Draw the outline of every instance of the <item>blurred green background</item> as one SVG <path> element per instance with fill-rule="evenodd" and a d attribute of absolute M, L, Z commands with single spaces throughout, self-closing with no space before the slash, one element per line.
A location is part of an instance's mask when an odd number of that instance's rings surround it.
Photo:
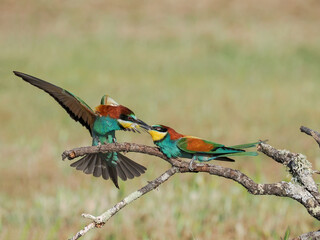
<path fill-rule="evenodd" d="M 189 1 L 180 0 L 172 1 L 89 1 L 2 0 L 0 6 L 0 118 L 2 126 L 0 136 L 1 165 L 0 170 L 0 239 L 67 239 L 89 222 L 79 216 L 84 212 L 96 215 L 111 207 L 125 196 L 158 176 L 170 166 L 157 158 L 138 154 L 127 154 L 148 168 L 148 172 L 138 179 L 120 183 L 120 192 L 110 182 L 86 175 L 69 167 L 69 162 L 60 161 L 63 150 L 91 144 L 91 139 L 86 129 L 72 120 L 51 97 L 13 75 L 11 70 L 17 70 L 42 78 L 69 90 L 83 99 L 92 107 L 99 105 L 101 95 L 109 94 L 118 102 L 134 110 L 137 116 L 150 124 L 162 123 L 171 126 L 180 132 L 231 145 L 267 139 L 272 146 L 306 154 L 316 169 L 320 158 L 319 148 L 311 138 L 299 132 L 300 124 L 320 130 L 319 92 L 320 84 L 320 2 L 315 0 L 267 1 L 259 2 L 251 0 L 237 1 L 209 0 Z M 102 228 L 88 233 L 83 239 L 280 239 L 289 226 L 293 237 L 319 228 L 319 223 L 310 216 L 302 206 L 290 199 L 267 196 L 251 196 L 239 185 L 229 180 L 205 174 L 183 174 L 175 176 L 155 191 L 141 198 L 121 211 Z M 235 164 L 216 162 L 222 165 L 239 169 L 261 184 L 291 179 L 284 168 L 260 153 L 259 157 L 237 158 Z M 118 140 L 152 145 L 151 138 L 146 134 L 126 133 L 118 133 Z"/>

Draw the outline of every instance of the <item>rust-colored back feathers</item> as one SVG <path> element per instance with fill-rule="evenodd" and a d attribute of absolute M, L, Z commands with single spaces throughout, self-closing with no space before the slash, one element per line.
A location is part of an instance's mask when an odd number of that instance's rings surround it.
<path fill-rule="evenodd" d="M 98 114 L 102 116 L 108 116 L 114 119 L 119 119 L 121 114 L 127 115 L 132 114 L 134 113 L 129 109 L 128 108 L 121 105 L 117 106 L 109 105 L 100 105 L 95 108 L 97 114 Z"/>

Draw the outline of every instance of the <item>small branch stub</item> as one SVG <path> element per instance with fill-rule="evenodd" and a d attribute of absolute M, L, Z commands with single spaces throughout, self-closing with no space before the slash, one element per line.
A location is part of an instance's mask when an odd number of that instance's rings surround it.
<path fill-rule="evenodd" d="M 307 127 L 303 126 L 301 126 L 300 129 L 300 131 L 307 134 L 308 135 L 312 136 L 318 144 L 320 148 L 320 133 Z"/>

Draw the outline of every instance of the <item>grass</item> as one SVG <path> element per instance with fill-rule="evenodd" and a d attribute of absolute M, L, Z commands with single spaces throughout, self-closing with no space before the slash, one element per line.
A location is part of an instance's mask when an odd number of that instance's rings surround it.
<path fill-rule="evenodd" d="M 301 134 L 298 129 L 302 124 L 318 130 L 318 104 L 320 83 L 319 4 L 315 1 L 309 4 L 298 1 L 283 2 L 271 1 L 257 5 L 249 0 L 243 2 L 203 1 L 195 3 L 180 1 L 145 2 L 127 1 L 95 2 L 89 5 L 84 2 L 70 2 L 22 1 L 16 4 L 6 0 L 1 4 L 0 37 L 0 120 L 2 124 L 0 139 L 1 164 L 0 173 L 0 239 L 67 239 L 88 222 L 80 217 L 82 212 L 99 214 L 130 193 L 162 173 L 168 166 L 155 158 L 136 154 L 129 155 L 149 168 L 147 173 L 138 179 L 120 183 L 120 192 L 111 184 L 76 171 L 59 159 L 63 150 L 90 144 L 90 138 L 86 129 L 69 119 L 67 115 L 50 97 L 13 76 L 12 69 L 31 74 L 52 82 L 73 92 L 93 107 L 98 104 L 102 95 L 108 93 L 119 102 L 134 110 L 138 117 L 150 124 L 162 123 L 171 126 L 180 132 L 231 145 L 266 139 L 274 146 L 306 154 L 314 167 L 318 167 L 319 155 L 318 148 L 311 138 Z M 85 239 L 234 239 L 281 239 L 288 228 L 292 237 L 318 228 L 319 224 L 297 203 L 291 200 L 269 196 L 251 196 L 240 186 L 228 180 L 202 174 L 176 175 L 156 191 L 140 199 L 119 213 L 102 228 L 88 234 Z M 272 182 L 290 179 L 284 169 L 263 155 L 255 158 L 238 158 L 235 164 L 218 163 L 239 169 L 260 182 Z M 150 136 L 119 133 L 118 140 L 152 144 Z"/>

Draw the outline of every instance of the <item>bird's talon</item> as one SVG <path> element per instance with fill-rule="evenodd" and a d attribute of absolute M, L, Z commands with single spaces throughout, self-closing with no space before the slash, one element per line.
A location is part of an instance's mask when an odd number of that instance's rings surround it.
<path fill-rule="evenodd" d="M 189 169 L 190 171 L 194 171 L 193 165 L 194 161 L 198 158 L 195 156 L 194 155 L 189 164 Z"/>
<path fill-rule="evenodd" d="M 191 165 L 193 165 L 193 161 L 190 161 L 189 166 L 189 170 L 192 171 L 194 170 L 193 166 Z"/>

